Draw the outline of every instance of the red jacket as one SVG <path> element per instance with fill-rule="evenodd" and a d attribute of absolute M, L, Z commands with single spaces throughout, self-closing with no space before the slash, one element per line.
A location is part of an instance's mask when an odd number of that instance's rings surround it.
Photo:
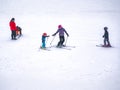
<path fill-rule="evenodd" d="M 14 31 L 16 30 L 16 26 L 15 22 L 11 21 L 10 21 L 9 25 L 11 30 Z"/>

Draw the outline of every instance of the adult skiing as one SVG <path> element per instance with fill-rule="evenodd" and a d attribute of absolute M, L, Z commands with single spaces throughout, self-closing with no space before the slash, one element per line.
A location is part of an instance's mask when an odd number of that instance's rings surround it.
<path fill-rule="evenodd" d="M 59 41 L 57 45 L 57 47 L 61 48 L 61 47 L 65 46 L 63 44 L 65 40 L 64 33 L 68 36 L 66 37 L 69 37 L 69 35 L 66 30 L 61 26 L 63 25 L 58 25 L 58 30 L 51 36 L 55 36 L 58 32 L 59 34 Z"/>

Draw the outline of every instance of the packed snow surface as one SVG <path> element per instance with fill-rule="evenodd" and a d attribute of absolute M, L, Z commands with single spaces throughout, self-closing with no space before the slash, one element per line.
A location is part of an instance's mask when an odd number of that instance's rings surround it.
<path fill-rule="evenodd" d="M 119 38 L 120 32 L 120 9 L 119 5 L 120 1 L 118 0 L 70 0 L 72 1 L 64 0 L 49 0 L 51 1 L 44 0 L 38 1 L 40 0 L 19 0 L 21 1 L 13 0 L 2 0 L 0 4 L 0 65 L 0 90 L 120 90 L 120 54 L 119 56 L 120 50 L 120 36 Z M 41 37 L 44 32 L 51 36 L 45 41 L 48 48 L 51 44 L 56 46 L 59 40 L 58 34 L 54 37 L 51 35 L 56 32 L 59 24 L 63 26 L 70 35 L 67 39 L 66 35 L 65 37 L 67 41 L 65 41 L 67 46 L 75 46 L 75 48 L 69 47 L 71 49 L 50 48 L 50 51 L 38 49 L 41 45 Z M 16 40 L 11 40 L 11 32 L 9 26 L 9 20 L 14 16 L 16 24 L 22 28 L 23 36 Z M 110 41 L 112 48 L 96 47 L 96 45 L 103 44 L 103 40 L 102 36 L 104 32 L 103 28 L 107 25 L 110 37 Z"/>

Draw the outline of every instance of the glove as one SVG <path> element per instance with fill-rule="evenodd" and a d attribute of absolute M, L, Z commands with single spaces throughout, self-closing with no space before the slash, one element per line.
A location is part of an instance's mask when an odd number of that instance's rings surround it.
<path fill-rule="evenodd" d="M 55 34 L 51 35 L 54 36 L 55 36 Z"/>

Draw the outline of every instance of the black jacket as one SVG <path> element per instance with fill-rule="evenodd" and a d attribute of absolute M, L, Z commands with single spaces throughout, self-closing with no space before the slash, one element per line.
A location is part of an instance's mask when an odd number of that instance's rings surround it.
<path fill-rule="evenodd" d="M 105 30 L 103 37 L 108 39 L 109 38 L 109 34 L 107 30 Z"/>

